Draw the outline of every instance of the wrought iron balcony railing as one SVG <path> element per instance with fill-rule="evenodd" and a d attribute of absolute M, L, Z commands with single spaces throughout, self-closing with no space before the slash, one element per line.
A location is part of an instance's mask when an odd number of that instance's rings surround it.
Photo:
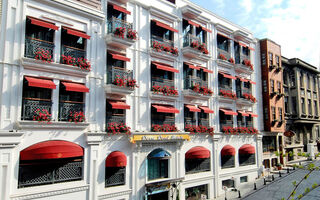
<path fill-rule="evenodd" d="M 217 48 L 218 54 L 218 59 L 222 59 L 220 58 L 220 54 L 224 55 L 227 60 L 228 60 L 232 57 L 231 56 L 230 52 L 227 51 L 223 49 Z"/>
<path fill-rule="evenodd" d="M 229 120 L 220 120 L 220 124 L 221 130 L 225 127 L 233 127 L 233 121 Z"/>
<path fill-rule="evenodd" d="M 85 105 L 84 103 L 76 102 L 70 102 L 64 101 L 66 102 L 60 102 L 59 105 L 59 121 L 68 121 L 69 119 L 70 114 L 72 114 L 76 112 L 84 112 Z"/>
<path fill-rule="evenodd" d="M 45 100 L 33 98 L 24 98 L 22 102 L 22 113 L 21 120 L 33 120 L 34 116 L 36 116 L 36 112 L 39 108 L 40 111 L 45 110 L 47 110 L 49 114 L 50 112 L 51 114 L 52 102 L 51 100 Z"/>
<path fill-rule="evenodd" d="M 74 47 L 63 45 L 61 47 L 61 54 L 62 55 L 68 56 L 70 56 L 77 59 L 80 58 L 86 58 L 86 51 L 83 49 L 79 49 Z M 63 62 L 62 57 L 62 56 L 61 57 L 61 63 Z"/>
<path fill-rule="evenodd" d="M 110 19 L 108 19 L 107 23 L 108 33 L 115 33 L 118 27 L 119 28 L 125 28 L 124 36 L 125 38 L 127 37 L 127 33 L 128 29 L 132 29 L 133 27 L 132 23 L 127 22 L 117 18 L 113 17 Z"/>
<path fill-rule="evenodd" d="M 42 40 L 39 39 L 26 37 L 25 42 L 25 57 L 31 58 L 35 58 L 36 54 L 37 51 L 42 50 L 48 51 L 52 58 L 53 60 L 53 53 L 55 45 L 51 42 Z"/>
<path fill-rule="evenodd" d="M 112 66 L 111 70 L 108 70 L 107 80 L 107 84 L 114 84 L 114 82 L 116 79 L 117 78 L 125 80 L 133 80 L 133 71 L 124 69 L 125 68 L 113 67 Z"/>
<path fill-rule="evenodd" d="M 192 42 L 196 42 L 200 45 L 202 44 L 201 40 L 199 40 L 201 39 L 191 34 L 186 34 L 183 38 L 183 47 L 191 47 Z"/>
<path fill-rule="evenodd" d="M 126 116 L 124 115 L 110 115 L 112 116 L 107 116 L 106 119 L 107 126 L 109 123 L 114 123 L 121 124 L 121 123 L 125 124 L 126 122 Z"/>
<path fill-rule="evenodd" d="M 223 90 L 227 90 L 232 91 L 232 86 L 224 84 L 219 84 L 219 90 L 222 89 Z"/>
<path fill-rule="evenodd" d="M 175 118 L 173 117 L 166 117 L 165 120 L 158 120 L 152 119 L 151 122 L 152 125 L 164 125 L 162 124 L 174 125 L 175 123 Z"/>
<path fill-rule="evenodd" d="M 163 79 L 152 77 L 152 86 L 161 86 L 161 87 L 165 86 L 174 87 L 174 81 L 172 80 L 167 79 Z"/>
<path fill-rule="evenodd" d="M 188 76 L 185 80 L 184 88 L 187 89 L 192 89 L 192 86 L 199 85 L 200 87 L 205 86 L 207 89 L 208 87 L 208 82 L 200 79 L 201 78 L 196 77 Z"/>

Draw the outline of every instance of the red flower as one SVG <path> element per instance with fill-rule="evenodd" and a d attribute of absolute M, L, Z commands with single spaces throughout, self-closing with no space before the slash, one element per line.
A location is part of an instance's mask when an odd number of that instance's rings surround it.
<path fill-rule="evenodd" d="M 231 57 L 228 61 L 233 64 L 235 63 L 234 59 L 232 58 Z"/>
<path fill-rule="evenodd" d="M 108 123 L 107 127 L 107 131 L 108 133 L 112 133 L 113 135 L 118 134 L 124 133 L 128 135 L 132 134 L 131 133 L 130 130 L 131 128 L 127 126 L 123 123 L 119 123 L 111 122 L 113 123 Z"/>
<path fill-rule="evenodd" d="M 135 30 L 129 29 L 128 28 L 127 37 L 128 38 L 132 40 L 136 40 L 137 38 L 137 32 Z"/>
<path fill-rule="evenodd" d="M 115 35 L 124 39 L 124 36 L 126 29 L 125 27 L 117 27 L 114 33 L 114 35 Z"/>
<path fill-rule="evenodd" d="M 245 58 L 242 62 L 242 64 L 243 64 L 248 67 L 252 70 L 253 70 L 253 65 L 250 60 L 246 59 Z"/>
<path fill-rule="evenodd" d="M 37 109 L 35 112 L 34 116 L 33 117 L 33 121 L 38 121 L 39 123 L 41 122 L 45 122 L 49 123 L 51 120 L 51 113 L 50 115 L 47 109 L 41 109 L 43 110 Z"/>
<path fill-rule="evenodd" d="M 220 53 L 219 55 L 219 59 L 226 60 L 227 60 L 226 56 Z"/>
<path fill-rule="evenodd" d="M 177 127 L 174 125 L 165 124 L 161 125 L 153 124 L 151 128 L 152 132 L 177 132 Z"/>
<path fill-rule="evenodd" d="M 85 120 L 85 116 L 83 112 L 82 111 L 76 112 L 77 111 L 73 112 L 70 111 L 70 113 L 68 117 L 68 121 L 71 122 L 76 122 L 74 123 L 80 122 L 84 122 Z"/>
<path fill-rule="evenodd" d="M 51 63 L 52 61 L 52 57 L 49 51 L 47 50 L 41 49 L 39 48 L 35 53 L 35 59 L 39 60 L 43 60 L 41 61 Z"/>

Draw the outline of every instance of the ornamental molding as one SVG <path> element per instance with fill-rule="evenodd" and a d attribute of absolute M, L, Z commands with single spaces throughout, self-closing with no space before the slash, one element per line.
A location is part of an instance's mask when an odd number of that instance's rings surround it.
<path fill-rule="evenodd" d="M 35 199 L 47 197 L 60 195 L 64 194 L 77 192 L 87 190 L 89 189 L 89 185 L 85 185 L 85 186 L 78 187 L 65 189 L 57 190 L 50 191 L 46 192 L 39 193 L 27 195 L 19 195 L 13 196 L 9 199 L 14 200 L 24 200 Z"/>
<path fill-rule="evenodd" d="M 132 194 L 132 189 L 128 189 L 130 190 L 126 190 L 114 193 L 107 194 L 98 196 L 98 198 L 99 200 L 111 198 L 120 196 Z"/>
<path fill-rule="evenodd" d="M 89 125 L 89 123 L 83 122 L 76 123 L 72 122 L 47 122 L 29 121 L 17 121 L 15 125 L 14 124 L 15 128 L 22 130 L 27 129 L 71 129 L 69 130 L 75 129 L 82 130 L 86 129 Z"/>
<path fill-rule="evenodd" d="M 189 178 L 191 179 L 187 178 L 188 176 L 186 173 L 185 180 L 184 179 L 183 184 L 189 184 L 197 182 L 208 181 L 214 179 L 215 177 L 216 176 L 212 175 L 201 177 Z"/>
<path fill-rule="evenodd" d="M 254 168 L 242 170 L 236 171 L 225 173 L 220 173 L 224 171 L 222 169 L 220 172 L 219 178 L 223 178 L 237 175 L 242 175 L 247 173 L 258 172 L 259 170 L 259 168 L 258 167 L 254 167 Z M 236 168 L 238 169 L 242 167 L 245 167 L 243 166 Z"/>
<path fill-rule="evenodd" d="M 164 11 L 157 8 L 153 6 L 150 6 L 149 9 L 151 15 L 161 19 L 165 21 L 164 23 L 166 22 L 170 22 L 171 24 L 171 26 L 173 22 L 179 20 L 178 16 L 165 12 Z M 171 27 L 175 28 L 174 26 Z"/>
<path fill-rule="evenodd" d="M 218 23 L 216 23 L 215 26 L 219 33 L 220 32 L 226 34 L 227 34 L 227 36 L 231 38 L 231 37 L 233 34 L 233 30 L 225 26 Z"/>
<path fill-rule="evenodd" d="M 21 132 L 1 131 L 0 134 L 0 148 L 13 148 L 19 144 L 24 134 L 25 133 Z"/>

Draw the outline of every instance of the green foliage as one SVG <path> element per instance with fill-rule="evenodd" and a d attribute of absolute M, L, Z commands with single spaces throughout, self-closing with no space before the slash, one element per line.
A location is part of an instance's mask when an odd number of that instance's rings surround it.
<path fill-rule="evenodd" d="M 312 186 L 313 189 L 317 187 L 319 185 L 316 183 L 315 182 Z"/>
<path fill-rule="evenodd" d="M 300 152 L 297 153 L 298 156 L 302 156 L 302 153 Z"/>
<path fill-rule="evenodd" d="M 281 200 L 285 200 L 284 196 L 282 199 L 281 197 Z"/>
<path fill-rule="evenodd" d="M 296 186 L 296 181 L 294 181 L 292 182 L 293 186 Z"/>
<path fill-rule="evenodd" d="M 301 194 L 299 196 L 298 194 L 298 199 L 300 199 L 304 196 Z"/>

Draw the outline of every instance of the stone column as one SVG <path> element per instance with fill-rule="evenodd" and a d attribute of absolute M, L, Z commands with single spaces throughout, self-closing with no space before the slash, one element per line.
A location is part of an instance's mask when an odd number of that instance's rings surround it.
<path fill-rule="evenodd" d="M 212 148 L 213 154 L 213 173 L 214 177 L 213 186 L 213 196 L 215 199 L 218 195 L 218 190 L 219 172 L 219 161 L 220 153 L 218 152 L 218 148 L 219 140 L 220 136 L 218 135 L 214 135 L 213 138 L 213 150 Z"/>
<path fill-rule="evenodd" d="M 257 135 L 256 136 L 256 143 L 257 143 L 256 147 L 257 167 L 260 169 L 260 168 L 263 169 L 262 165 L 263 155 L 262 139 L 263 135 L 259 135 L 261 134 Z M 263 170 L 259 170 L 258 175 L 259 177 L 260 175 L 262 172 L 262 171 Z"/>

